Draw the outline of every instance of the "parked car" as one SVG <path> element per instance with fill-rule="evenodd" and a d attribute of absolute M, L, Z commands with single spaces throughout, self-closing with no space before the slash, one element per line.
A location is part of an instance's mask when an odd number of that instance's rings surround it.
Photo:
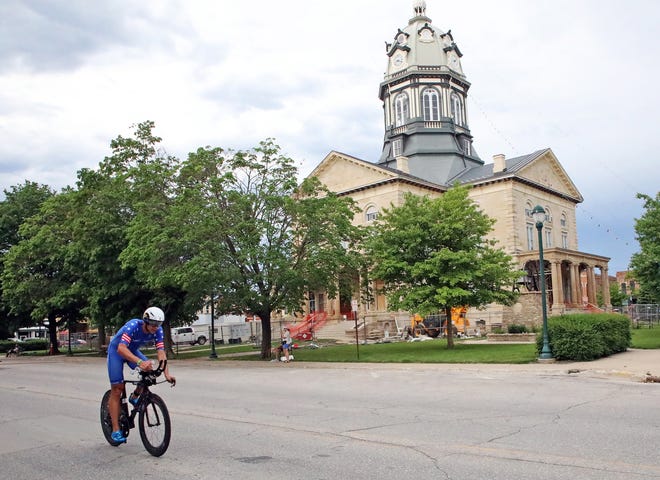
<path fill-rule="evenodd" d="M 207 340 L 206 336 L 202 335 L 197 335 L 194 331 L 192 327 L 177 327 L 171 329 L 172 336 L 172 340 L 174 344 L 188 343 L 191 345 L 199 344 L 200 345 L 204 345 Z"/>

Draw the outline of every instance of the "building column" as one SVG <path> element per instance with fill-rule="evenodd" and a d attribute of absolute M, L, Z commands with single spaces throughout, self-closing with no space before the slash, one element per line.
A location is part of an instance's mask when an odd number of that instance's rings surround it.
<path fill-rule="evenodd" d="M 597 305 L 595 283 L 595 276 L 594 267 L 590 265 L 587 268 L 587 291 L 588 303 L 593 305 Z"/>
<path fill-rule="evenodd" d="M 551 261 L 551 268 L 552 288 L 553 296 L 553 303 L 551 307 L 554 314 L 562 314 L 565 308 L 564 304 L 563 285 L 563 281 L 561 271 L 561 261 Z"/>
<path fill-rule="evenodd" d="M 580 283 L 579 270 L 579 264 L 573 262 L 570 266 L 571 295 L 572 305 L 577 306 L 581 305 Z"/>
<path fill-rule="evenodd" d="M 602 290 L 602 294 L 604 306 L 605 310 L 609 312 L 612 310 L 610 291 L 609 284 L 608 268 L 609 267 L 605 266 L 601 268 Z"/>

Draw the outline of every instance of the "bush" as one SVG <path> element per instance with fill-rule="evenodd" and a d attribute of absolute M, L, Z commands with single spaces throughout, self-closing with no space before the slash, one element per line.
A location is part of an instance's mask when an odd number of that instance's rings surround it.
<path fill-rule="evenodd" d="M 19 342 L 19 346 L 22 352 L 29 351 L 48 350 L 49 341 L 45 339 L 31 339 L 21 342 Z M 12 340 L 0 340 L 0 353 L 5 353 L 15 345 L 15 342 Z"/>
<path fill-rule="evenodd" d="M 559 360 L 588 361 L 624 351 L 631 345 L 630 321 L 624 315 L 604 313 L 606 314 L 581 314 L 565 315 L 548 319 L 548 334 L 550 347 L 554 358 Z M 542 348 L 542 335 L 538 335 L 537 340 L 537 349 L 539 353 Z"/>
<path fill-rule="evenodd" d="M 509 334 L 514 334 L 527 333 L 527 328 L 525 325 L 521 324 L 511 324 L 507 326 L 507 330 Z"/>

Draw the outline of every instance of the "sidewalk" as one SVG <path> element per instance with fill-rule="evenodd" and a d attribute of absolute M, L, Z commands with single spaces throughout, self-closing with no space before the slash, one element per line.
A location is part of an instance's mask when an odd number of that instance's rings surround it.
<path fill-rule="evenodd" d="M 660 349 L 651 350 L 629 349 L 628 351 L 597 360 L 585 362 L 564 361 L 551 363 L 506 364 L 394 363 L 367 363 L 293 362 L 286 364 L 289 368 L 310 369 L 336 368 L 347 369 L 354 369 L 429 370 L 449 370 L 457 372 L 470 372 L 549 375 L 575 375 L 606 378 L 616 378 L 637 382 L 646 382 L 648 377 L 660 377 Z M 0 359 L 0 364 L 50 362 L 88 362 L 92 359 L 100 363 L 105 362 L 105 358 L 96 356 L 90 357 L 82 356 L 70 357 L 60 355 L 53 357 L 38 357 L 24 356 Z M 270 368 L 280 366 L 279 362 L 271 362 L 232 360 L 227 359 L 216 363 L 220 366 L 229 367 L 236 366 L 258 368 Z M 208 357 L 174 361 L 184 364 L 208 364 Z M 225 358 L 239 355 L 221 355 Z"/>
<path fill-rule="evenodd" d="M 555 365 L 561 366 L 565 369 L 570 370 L 578 370 L 587 372 L 594 375 L 599 375 L 628 377 L 634 380 L 640 381 L 644 381 L 650 376 L 655 376 L 660 377 L 660 350 L 629 349 L 628 351 L 613 355 L 590 362 L 559 362 Z"/>

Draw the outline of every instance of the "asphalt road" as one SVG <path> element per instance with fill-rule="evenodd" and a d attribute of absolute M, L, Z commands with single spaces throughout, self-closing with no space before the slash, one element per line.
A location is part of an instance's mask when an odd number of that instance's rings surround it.
<path fill-rule="evenodd" d="M 443 365 L 317 365 L 249 362 L 173 361 L 170 368 L 179 381 L 175 389 L 163 384 L 155 388 L 167 403 L 173 419 L 173 437 L 168 453 L 154 459 L 143 449 L 137 430 L 133 430 L 126 445 L 111 448 L 102 437 L 98 417 L 100 397 L 108 387 L 104 359 L 58 358 L 29 359 L 21 357 L 0 362 L 0 470 L 3 478 L 12 479 L 209 479 L 485 479 L 660 479 L 660 384 L 642 383 L 625 378 L 569 374 L 564 369 L 471 368 Z"/>

